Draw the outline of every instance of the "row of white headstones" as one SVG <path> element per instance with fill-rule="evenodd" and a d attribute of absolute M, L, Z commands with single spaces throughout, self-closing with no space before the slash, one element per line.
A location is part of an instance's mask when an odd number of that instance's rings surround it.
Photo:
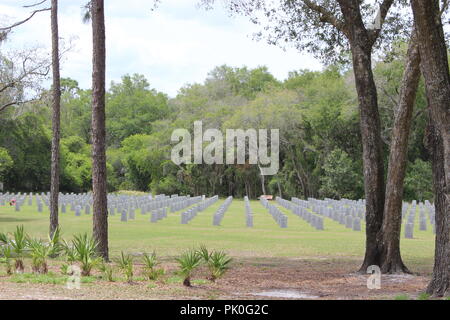
<path fill-rule="evenodd" d="M 150 213 L 150 222 L 155 223 L 167 217 L 169 213 L 181 211 L 181 224 L 187 224 L 201 212 L 220 200 L 217 195 L 210 198 L 203 196 L 192 197 L 188 195 L 180 196 L 176 194 L 168 196 L 164 194 L 153 196 L 149 194 L 137 196 L 127 195 L 108 194 L 108 215 L 114 216 L 116 212 L 120 214 L 120 219 L 124 222 L 135 219 L 135 211 L 139 209 L 142 215 Z M 293 197 L 291 201 L 276 197 L 275 203 L 288 210 L 308 223 L 317 230 L 325 230 L 324 223 L 326 219 L 331 219 L 355 231 L 362 231 L 361 225 L 365 220 L 365 200 L 339 200 L 327 199 L 321 200 L 310 198 L 303 200 Z M 429 201 L 421 202 L 414 201 L 410 203 L 403 202 L 402 213 L 402 219 L 404 223 L 404 234 L 406 238 L 413 238 L 414 226 L 417 214 L 419 215 L 419 230 L 427 231 L 427 219 L 435 232 L 435 214 L 434 207 Z M 22 206 L 26 203 L 30 206 L 36 203 L 38 212 L 43 212 L 44 206 L 49 207 L 50 193 L 28 194 L 0 193 L 0 205 L 15 205 L 15 211 L 20 212 Z M 92 205 L 92 193 L 70 194 L 60 193 L 59 202 L 61 213 L 65 213 L 69 210 L 80 216 L 82 211 L 86 214 L 90 214 Z M 277 206 L 262 197 L 259 202 L 264 206 L 275 221 L 282 228 L 288 228 L 288 217 Z M 213 225 L 220 225 L 225 214 L 233 199 L 230 195 L 215 212 L 213 216 Z M 246 227 L 253 227 L 253 215 L 248 197 L 244 197 Z"/>
<path fill-rule="evenodd" d="M 280 206 L 290 211 L 308 223 L 314 228 L 318 230 L 324 230 L 324 224 L 325 218 L 331 219 L 339 223 L 349 229 L 356 231 L 362 231 L 362 224 L 365 220 L 365 200 L 350 200 L 346 199 L 338 200 L 329 199 L 321 200 L 310 198 L 303 200 L 293 197 L 291 201 L 276 197 L 275 201 Z M 416 219 L 416 214 L 419 213 L 419 231 L 427 231 L 427 219 L 435 232 L 435 208 L 429 201 L 421 202 L 414 201 L 411 203 L 404 202 L 402 209 L 402 219 L 404 223 L 404 232 L 405 238 L 413 238 L 414 226 Z M 287 216 L 278 208 L 270 203 L 265 198 L 261 198 L 260 202 L 269 212 L 277 223 L 282 228 L 287 228 Z M 246 199 L 246 207 L 249 206 L 248 199 Z M 246 208 L 247 211 L 251 210 Z"/>

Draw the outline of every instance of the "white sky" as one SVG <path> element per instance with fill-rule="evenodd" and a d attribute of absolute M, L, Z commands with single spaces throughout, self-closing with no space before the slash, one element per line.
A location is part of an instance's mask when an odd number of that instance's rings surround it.
<path fill-rule="evenodd" d="M 243 17 L 231 17 L 220 4 L 212 11 L 196 8 L 197 0 L 163 0 L 156 11 L 151 11 L 153 0 L 105 0 L 106 13 L 107 61 L 107 82 L 120 80 L 121 75 L 137 73 L 145 75 L 152 87 L 173 97 L 185 83 L 203 82 L 208 74 L 214 67 L 224 64 L 236 67 L 246 66 L 253 67 L 265 65 L 274 76 L 281 80 L 286 78 L 289 71 L 306 68 L 316 70 L 321 69 L 321 64 L 309 55 L 300 53 L 294 49 L 283 50 L 277 47 L 268 45 L 263 41 L 258 42 L 252 39 L 252 34 L 260 29 Z M 59 25 L 61 38 L 68 39 L 75 36 L 74 49 L 66 55 L 62 65 L 61 77 L 70 77 L 80 82 L 81 88 L 89 88 L 91 81 L 91 25 L 82 23 L 82 6 L 88 0 L 60 0 Z M 19 48 L 38 45 L 50 49 L 50 15 L 48 11 L 38 14 L 31 20 L 14 31 L 7 43 L 2 45 L 2 49 Z M 22 6 L 38 2 L 38 0 L 0 0 L 0 14 L 1 24 L 5 24 L 6 17 L 11 22 L 23 19 L 28 16 L 31 9 L 23 9 Z"/>

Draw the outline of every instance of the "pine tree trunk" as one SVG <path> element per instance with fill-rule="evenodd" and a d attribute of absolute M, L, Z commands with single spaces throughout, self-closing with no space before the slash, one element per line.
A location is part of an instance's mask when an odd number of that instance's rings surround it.
<path fill-rule="evenodd" d="M 52 99 L 52 138 L 51 161 L 51 180 L 50 203 L 50 234 L 52 237 L 58 226 L 58 218 L 59 186 L 59 171 L 60 149 L 60 102 L 61 98 L 60 79 L 59 52 L 58 12 L 58 0 L 52 0 L 51 5 L 51 22 L 52 44 L 52 70 L 53 76 Z"/>
<path fill-rule="evenodd" d="M 417 41 L 414 32 L 409 45 L 406 64 L 401 86 L 399 104 L 396 112 L 390 148 L 389 166 L 387 180 L 383 224 L 379 235 L 381 250 L 381 264 L 380 268 L 383 273 L 396 273 L 409 272 L 402 260 L 400 252 L 400 238 L 402 219 L 402 207 L 404 180 L 407 160 L 408 141 L 415 100 L 420 78 L 420 55 Z"/>
<path fill-rule="evenodd" d="M 106 60 L 104 8 L 104 0 L 92 0 L 91 7 L 93 38 L 93 57 L 92 110 L 92 152 L 93 164 L 92 169 L 93 191 L 93 235 L 98 244 L 97 250 L 99 255 L 105 260 L 109 261 L 108 238 L 108 223 L 107 200 L 106 150 L 105 108 L 105 78 Z"/>

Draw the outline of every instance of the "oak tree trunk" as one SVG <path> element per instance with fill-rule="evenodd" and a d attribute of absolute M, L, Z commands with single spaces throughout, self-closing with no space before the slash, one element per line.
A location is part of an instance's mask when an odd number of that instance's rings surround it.
<path fill-rule="evenodd" d="M 93 163 L 92 170 L 93 192 L 93 235 L 98 244 L 97 251 L 100 256 L 105 260 L 109 260 L 108 239 L 108 223 L 107 200 L 106 150 L 105 108 L 105 62 L 106 56 L 105 39 L 104 0 L 92 0 L 91 5 L 93 40 L 92 107 L 92 153 Z"/>
<path fill-rule="evenodd" d="M 366 272 L 369 265 L 381 265 L 379 249 L 377 245 L 377 235 L 381 227 L 383 219 L 383 212 L 385 192 L 383 155 L 382 146 L 380 119 L 378 110 L 377 93 L 372 71 L 371 58 L 371 49 L 367 48 L 367 44 L 361 40 L 352 45 L 353 64 L 356 86 L 358 95 L 360 116 L 360 126 L 363 148 L 363 158 L 364 184 L 366 203 L 366 249 L 364 261 L 359 272 Z"/>
<path fill-rule="evenodd" d="M 450 225 L 450 98 L 450 77 L 446 45 L 438 0 L 413 0 L 411 1 L 418 38 L 421 58 L 421 66 L 424 77 L 430 112 L 430 147 L 432 156 L 435 193 L 436 225 L 436 236 L 435 261 L 432 279 L 428 287 L 428 292 L 438 296 L 442 295 L 449 291 L 450 255 L 449 231 Z"/>
<path fill-rule="evenodd" d="M 361 14 L 360 1 L 356 0 L 345 1 L 338 0 L 339 5 L 344 19 L 345 27 L 344 31 L 351 47 L 353 67 L 358 98 L 360 117 L 360 127 L 363 150 L 364 185 L 366 205 L 366 248 L 364 261 L 359 271 L 365 273 L 370 265 L 381 265 L 381 256 L 377 240 L 377 235 L 381 228 L 383 220 L 383 213 L 385 194 L 383 155 L 380 118 L 378 107 L 377 89 L 374 80 L 372 69 L 372 52 L 374 40 L 365 26 Z"/>
<path fill-rule="evenodd" d="M 50 202 L 50 234 L 52 237 L 58 226 L 58 218 L 59 186 L 59 171 L 60 149 L 60 102 L 61 98 L 60 79 L 59 52 L 58 12 L 58 0 L 52 0 L 51 5 L 51 23 L 52 45 L 52 72 L 53 76 L 52 97 L 52 136 L 51 159 L 51 179 Z"/>
<path fill-rule="evenodd" d="M 419 43 L 420 53 L 422 61 L 422 70 L 425 80 L 425 84 L 430 105 L 431 117 L 437 130 L 441 133 L 444 149 L 445 192 L 447 199 L 450 195 L 450 77 L 446 45 L 438 0 L 411 0 Z"/>
<path fill-rule="evenodd" d="M 431 156 L 433 173 L 433 180 L 435 195 L 434 203 L 435 205 L 435 226 L 436 230 L 435 247 L 435 258 L 432 279 L 427 288 L 427 293 L 436 296 L 442 296 L 446 294 L 450 294 L 450 238 L 449 231 L 450 217 L 448 208 L 446 202 L 444 189 L 445 185 L 443 146 L 442 136 L 438 133 L 430 118 L 426 136 L 427 142 L 427 147 Z"/>
<path fill-rule="evenodd" d="M 400 236 L 402 220 L 402 207 L 404 180 L 406 170 L 408 142 L 415 99 L 420 79 L 420 55 L 415 33 L 413 32 L 408 51 L 406 63 L 401 86 L 399 102 L 396 112 L 395 117 L 391 140 L 389 162 L 384 209 L 384 215 L 382 228 L 379 234 L 379 243 L 381 254 L 381 269 L 382 273 L 396 273 L 409 272 L 402 260 L 400 252 Z"/>

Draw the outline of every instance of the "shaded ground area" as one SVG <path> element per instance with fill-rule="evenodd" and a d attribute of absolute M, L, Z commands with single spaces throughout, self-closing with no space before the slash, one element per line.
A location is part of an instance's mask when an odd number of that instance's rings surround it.
<path fill-rule="evenodd" d="M 368 276 L 354 273 L 359 267 L 360 260 L 319 258 L 298 259 L 286 258 L 281 259 L 269 258 L 250 259 L 240 258 L 234 262 L 233 267 L 223 278 L 214 283 L 206 281 L 207 275 L 206 270 L 200 269 L 195 276 L 194 286 L 186 289 L 181 283 L 181 278 L 176 275 L 176 264 L 164 262 L 163 266 L 166 270 L 166 275 L 158 281 L 145 281 L 140 275 L 140 265 L 135 266 L 136 281 L 132 284 L 126 283 L 116 271 L 116 282 L 106 282 L 96 274 L 86 283 L 81 283 L 81 289 L 68 290 L 65 285 L 65 278 L 59 275 L 59 267 L 53 266 L 52 271 L 57 279 L 54 283 L 30 283 L 38 281 L 17 276 L 6 277 L 3 273 L 0 277 L 0 299 L 287 299 L 291 298 L 298 299 L 393 299 L 401 295 L 417 298 L 424 290 L 429 280 L 430 271 L 429 267 L 418 266 L 419 273 L 412 275 L 382 275 L 380 290 L 369 290 L 366 285 Z"/>

